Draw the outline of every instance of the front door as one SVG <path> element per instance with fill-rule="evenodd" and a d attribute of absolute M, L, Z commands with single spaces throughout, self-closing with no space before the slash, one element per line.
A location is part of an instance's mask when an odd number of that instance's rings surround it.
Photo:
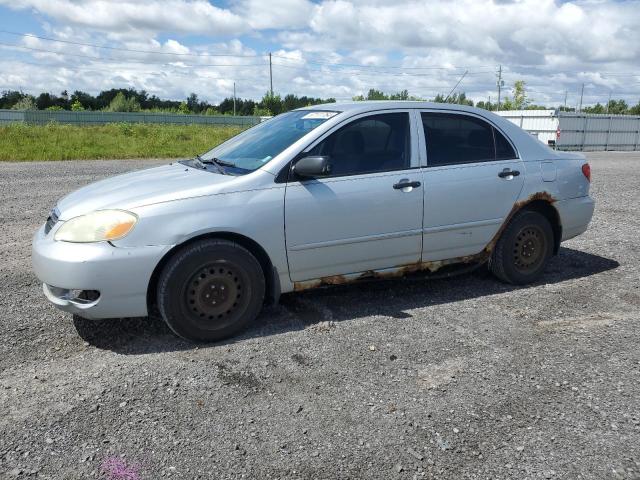
<path fill-rule="evenodd" d="M 426 167 L 424 171 L 424 222 L 423 261 L 450 259 L 480 253 L 493 238 L 512 209 L 523 187 L 525 170 L 512 145 L 500 131 L 481 118 L 464 113 L 423 112 L 421 116 L 426 147 Z"/>
<path fill-rule="evenodd" d="M 329 175 L 313 179 L 289 179 L 285 196 L 285 226 L 287 251 L 291 281 L 300 281 L 387 268 L 418 262 L 421 257 L 423 204 L 422 181 L 415 136 L 416 123 L 409 111 L 392 111 L 385 113 L 362 115 L 326 135 L 308 150 L 309 155 L 330 156 L 331 171 Z"/>

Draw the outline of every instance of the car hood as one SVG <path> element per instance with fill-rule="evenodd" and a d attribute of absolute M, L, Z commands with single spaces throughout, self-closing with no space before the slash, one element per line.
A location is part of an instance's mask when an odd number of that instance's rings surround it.
<path fill-rule="evenodd" d="M 234 183 L 242 183 L 242 177 L 225 175 L 189 167 L 179 163 L 173 163 L 168 165 L 137 171 L 109 178 L 90 184 L 71 193 L 60 200 L 57 205 L 62 221 L 97 210 L 110 209 L 127 209 L 150 204 L 218 193 L 221 187 Z"/>

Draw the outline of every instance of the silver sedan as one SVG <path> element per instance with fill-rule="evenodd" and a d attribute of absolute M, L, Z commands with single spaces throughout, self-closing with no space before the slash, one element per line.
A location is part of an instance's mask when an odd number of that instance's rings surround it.
<path fill-rule="evenodd" d="M 520 285 L 538 280 L 561 242 L 585 232 L 593 214 L 594 202 L 589 195 L 590 169 L 581 154 L 554 151 L 505 119 L 486 111 L 463 106 L 412 102 L 359 102 L 315 106 L 286 113 L 253 127 L 196 158 L 110 178 L 79 189 L 59 201 L 33 239 L 33 266 L 48 299 L 61 309 L 89 319 L 145 316 L 155 306 L 173 331 L 184 338 L 209 342 L 234 335 L 255 318 L 265 302 L 276 302 L 282 293 L 328 285 L 421 272 L 427 276 L 463 271 L 485 264 L 502 281 Z"/>

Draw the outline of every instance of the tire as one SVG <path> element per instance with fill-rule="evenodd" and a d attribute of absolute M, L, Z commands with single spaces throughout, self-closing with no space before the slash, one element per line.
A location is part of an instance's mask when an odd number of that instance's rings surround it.
<path fill-rule="evenodd" d="M 174 333 L 189 340 L 205 342 L 217 341 L 235 335 L 255 319 L 262 307 L 265 293 L 265 280 L 261 266 L 254 256 L 245 248 L 231 241 L 211 239 L 199 241 L 188 245 L 177 252 L 164 267 L 159 277 L 157 289 L 157 302 L 161 316 Z"/>
<path fill-rule="evenodd" d="M 554 239 L 552 228 L 548 220 L 540 213 L 528 210 L 524 210 L 517 213 L 509 223 L 496 244 L 489 262 L 490 271 L 501 281 L 512 284 L 521 285 L 532 283 L 540 278 L 553 252 Z"/>

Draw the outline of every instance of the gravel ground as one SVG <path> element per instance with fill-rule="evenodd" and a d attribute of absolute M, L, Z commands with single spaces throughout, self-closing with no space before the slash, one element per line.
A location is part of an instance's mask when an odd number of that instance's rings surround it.
<path fill-rule="evenodd" d="M 639 287 L 640 153 L 589 154 L 594 180 L 592 191 L 598 203 L 594 220 L 587 234 L 565 243 L 540 284 L 523 288 L 504 285 L 479 272 L 445 280 L 405 280 L 338 287 L 283 296 L 280 304 L 265 311 L 245 335 L 222 344 L 198 347 L 176 338 L 158 321 L 144 319 L 78 323 L 46 302 L 30 266 L 30 238 L 58 197 L 97 178 L 161 162 L 153 161 L 104 161 L 1 164 L 0 250 L 0 477 L 150 479 L 163 478 L 452 478 L 584 478 L 599 479 L 640 478 L 640 291 Z"/>

